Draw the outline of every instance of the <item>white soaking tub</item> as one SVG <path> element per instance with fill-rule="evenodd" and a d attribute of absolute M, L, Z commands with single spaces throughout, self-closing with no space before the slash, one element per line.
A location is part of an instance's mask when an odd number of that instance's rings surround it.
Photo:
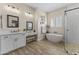
<path fill-rule="evenodd" d="M 63 34 L 53 33 L 46 33 L 46 38 L 50 41 L 51 41 L 55 43 L 62 41 L 63 41 Z"/>

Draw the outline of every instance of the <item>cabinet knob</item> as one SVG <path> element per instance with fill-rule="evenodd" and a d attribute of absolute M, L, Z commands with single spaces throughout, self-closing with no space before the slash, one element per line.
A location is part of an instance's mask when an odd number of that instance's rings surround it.
<path fill-rule="evenodd" d="M 17 37 L 14 41 L 16 42 L 18 40 Z"/>

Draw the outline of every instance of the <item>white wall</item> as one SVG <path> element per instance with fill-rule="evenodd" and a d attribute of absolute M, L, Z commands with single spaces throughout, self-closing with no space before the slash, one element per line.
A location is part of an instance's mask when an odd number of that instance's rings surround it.
<path fill-rule="evenodd" d="M 41 34 L 41 30 L 40 21 L 40 16 L 45 16 L 45 23 L 46 21 L 45 26 L 46 26 L 48 25 L 46 24 L 50 25 L 51 19 L 51 17 L 58 15 L 62 15 L 63 17 L 64 13 L 64 9 L 61 9 L 48 13 L 48 15 L 47 14 L 47 13 L 42 11 L 39 9 L 36 10 L 30 7 L 23 4 L 10 4 L 9 5 L 13 5 L 17 7 L 18 9 L 19 7 L 20 13 L 18 14 L 14 13 L 10 11 L 6 11 L 4 8 L 4 6 L 8 5 L 8 4 L 0 4 L 0 12 L 2 15 L 3 20 L 2 18 L 3 25 L 3 29 L 11 31 L 11 30 L 16 29 L 18 28 L 7 28 L 7 14 L 14 15 L 14 16 L 18 16 L 19 18 L 19 29 L 21 30 L 26 29 L 26 21 L 32 21 L 33 23 L 33 28 L 38 34 L 38 39 L 40 40 L 44 38 L 45 37 L 44 34 Z M 29 8 L 31 8 L 32 12 L 34 16 L 33 18 L 27 16 L 23 13 Z M 63 27 L 61 28 L 56 28 L 57 31 L 63 33 L 64 33 L 64 28 Z M 54 29 L 55 28 L 49 28 L 50 31 Z M 48 17 L 48 21 L 47 19 L 47 15 Z M 47 23 L 47 22 L 48 22 L 48 23 Z"/>
<path fill-rule="evenodd" d="M 23 31 L 23 29 L 26 29 L 26 21 L 32 21 L 33 23 L 33 30 L 35 30 L 38 34 L 38 40 L 43 40 L 41 39 L 45 38 L 45 34 L 42 34 L 41 31 L 40 18 L 41 16 L 45 16 L 45 22 L 44 26 L 46 27 L 47 23 L 47 13 L 42 11 L 38 9 L 36 9 L 36 10 L 30 7 L 25 5 L 26 4 L 0 4 L 0 12 L 2 15 L 2 20 L 3 28 L 0 29 L 2 30 L 9 31 L 18 29 L 18 28 L 7 28 L 7 14 L 10 15 L 18 16 L 19 18 L 19 26 L 19 30 Z M 18 13 L 18 14 L 11 11 L 6 11 L 8 10 L 4 9 L 4 5 L 5 7 L 7 5 L 12 5 L 17 7 L 18 8 L 19 8 L 20 13 Z M 31 8 L 32 12 L 34 17 L 32 18 L 25 15 L 24 12 L 29 8 Z"/>
<path fill-rule="evenodd" d="M 18 4 L 0 4 L 0 12 L 2 14 L 3 29 L 9 30 L 10 31 L 10 30 L 17 29 L 17 28 L 7 28 L 7 13 L 8 15 L 14 15 L 14 16 L 18 16 L 19 17 L 19 28 L 20 30 L 26 29 L 26 21 L 31 21 L 34 22 L 34 17 L 32 18 L 25 15 L 24 12 L 29 8 L 31 8 L 32 12 L 34 16 L 34 9 L 28 6 L 26 6 L 25 4 L 20 4 L 18 3 Z M 13 6 L 16 6 L 16 8 L 19 8 L 20 13 L 17 14 L 17 13 L 15 13 L 11 11 L 8 11 L 4 9 L 4 6 L 6 6 L 6 5 L 13 5 Z M 9 30 L 10 29 L 10 30 Z"/>

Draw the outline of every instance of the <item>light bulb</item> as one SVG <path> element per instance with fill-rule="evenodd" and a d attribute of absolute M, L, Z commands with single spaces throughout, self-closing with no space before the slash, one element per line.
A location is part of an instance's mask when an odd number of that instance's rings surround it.
<path fill-rule="evenodd" d="M 16 13 L 20 13 L 20 11 L 15 8 L 10 7 L 8 6 L 3 7 L 8 11 L 10 11 Z"/>

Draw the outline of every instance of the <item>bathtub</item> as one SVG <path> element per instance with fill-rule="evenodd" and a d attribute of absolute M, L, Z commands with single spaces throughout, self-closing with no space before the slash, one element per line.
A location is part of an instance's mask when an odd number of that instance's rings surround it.
<path fill-rule="evenodd" d="M 61 41 L 63 41 L 63 35 L 62 34 L 52 33 L 46 33 L 46 36 L 47 40 L 51 41 L 55 43 L 57 43 Z"/>

